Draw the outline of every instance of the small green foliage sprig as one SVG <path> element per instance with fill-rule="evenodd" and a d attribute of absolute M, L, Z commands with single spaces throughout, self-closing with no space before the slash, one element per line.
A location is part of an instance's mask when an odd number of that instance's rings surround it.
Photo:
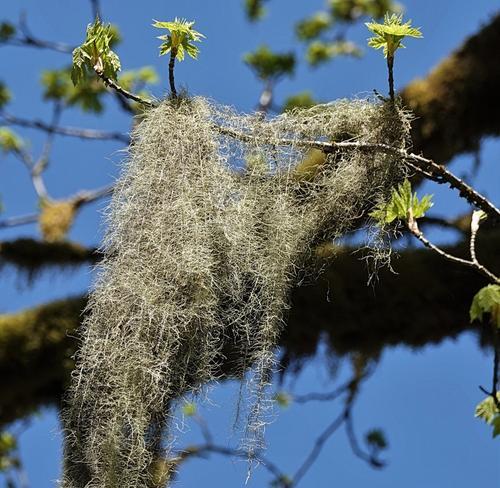
<path fill-rule="evenodd" d="M 284 76 L 290 76 L 293 74 L 295 67 L 295 57 L 293 53 L 276 53 L 270 50 L 268 46 L 262 45 L 253 52 L 246 53 L 243 58 L 245 63 L 250 67 L 257 77 L 263 80 L 275 80 Z"/>
<path fill-rule="evenodd" d="M 86 81 L 94 72 L 100 73 L 107 78 L 113 80 L 117 80 L 117 75 L 121 68 L 121 64 L 119 58 L 111 49 L 112 46 L 116 39 L 116 34 L 114 29 L 110 24 L 104 25 L 97 17 L 94 23 L 87 26 L 86 39 L 84 43 L 73 51 L 73 63 L 71 75 L 72 80 L 75 86 L 82 82 Z"/>
<path fill-rule="evenodd" d="M 266 13 L 266 9 L 263 4 L 268 0 L 245 0 L 244 7 L 248 20 L 254 22 L 260 20 L 264 17 Z"/>
<path fill-rule="evenodd" d="M 24 146 L 24 141 L 13 131 L 6 127 L 0 127 L 0 150 L 5 154 L 13 152 L 17 152 L 21 151 Z"/>
<path fill-rule="evenodd" d="M 0 25 L 0 42 L 6 42 L 10 40 L 15 36 L 16 32 L 16 27 L 12 24 L 9 22 L 1 22 Z"/>
<path fill-rule="evenodd" d="M 493 426 L 492 436 L 494 438 L 500 435 L 500 409 L 497 407 L 500 402 L 500 392 L 496 392 L 497 403 L 491 395 L 487 397 L 476 406 L 475 413 L 475 417 L 483 420 L 489 425 Z"/>
<path fill-rule="evenodd" d="M 183 61 L 186 53 L 194 59 L 197 59 L 199 52 L 199 47 L 193 42 L 200 42 L 205 36 L 192 28 L 195 22 L 190 22 L 185 19 L 174 18 L 174 21 L 162 21 L 154 20 L 153 27 L 161 29 L 166 29 L 168 33 L 157 37 L 164 42 L 160 46 L 160 56 L 170 53 L 169 72 L 169 83 L 173 98 L 177 98 L 177 91 L 175 85 L 174 72 L 175 60 Z"/>
<path fill-rule="evenodd" d="M 403 19 L 402 14 L 394 14 L 390 15 L 387 13 L 382 24 L 373 21 L 365 24 L 370 31 L 375 35 L 368 40 L 368 45 L 375 49 L 383 49 L 384 56 L 387 60 L 389 75 L 389 88 L 391 100 L 394 100 L 394 88 L 393 69 L 395 53 L 400 48 L 404 48 L 402 41 L 405 37 L 422 38 L 423 36 L 420 29 L 411 26 L 411 19 L 403 24 Z"/>
<path fill-rule="evenodd" d="M 500 285 L 496 284 L 490 284 L 478 291 L 474 297 L 470 309 L 470 318 L 471 322 L 476 320 L 483 321 L 484 315 L 489 314 L 491 324 L 500 329 Z"/>
<path fill-rule="evenodd" d="M 389 224 L 397 220 L 407 221 L 409 225 L 416 225 L 416 219 L 423 217 L 426 211 L 430 209 L 433 205 L 432 200 L 432 195 L 424 195 L 420 200 L 416 193 L 412 193 L 411 183 L 406 178 L 405 181 L 392 191 L 391 197 L 387 203 L 379 204 L 369 215 L 382 224 Z"/>
<path fill-rule="evenodd" d="M 174 21 L 167 22 L 154 20 L 153 27 L 169 30 L 169 34 L 158 36 L 158 39 L 165 41 L 160 46 L 160 57 L 172 52 L 177 60 L 182 61 L 185 56 L 185 52 L 194 59 L 198 59 L 199 47 L 193 43 L 201 41 L 205 36 L 193 29 L 194 22 L 188 22 L 187 20 L 175 18 Z"/>
<path fill-rule="evenodd" d="M 4 82 L 0 81 L 0 109 L 4 107 L 11 99 L 11 94 Z"/>
<path fill-rule="evenodd" d="M 17 447 L 17 442 L 14 436 L 8 432 L 0 432 L 0 473 L 4 473 L 10 469 L 19 467 L 19 461 L 15 454 Z"/>
<path fill-rule="evenodd" d="M 386 13 L 383 24 L 373 22 L 365 23 L 368 29 L 376 35 L 368 40 L 368 45 L 376 49 L 383 49 L 384 57 L 394 57 L 396 51 L 400 48 L 405 48 L 401 41 L 406 37 L 423 38 L 420 28 L 411 27 L 411 20 L 403 23 L 402 15 L 394 14 L 390 16 Z"/>

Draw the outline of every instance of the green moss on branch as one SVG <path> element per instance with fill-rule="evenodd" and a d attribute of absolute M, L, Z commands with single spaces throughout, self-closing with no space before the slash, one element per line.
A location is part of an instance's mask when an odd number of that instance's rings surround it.
<path fill-rule="evenodd" d="M 500 135 L 500 64 L 497 60 L 500 41 L 500 13 L 476 33 L 465 41 L 462 46 L 432 70 L 426 78 L 413 81 L 401 93 L 404 103 L 418 116 L 413 125 L 412 135 L 415 149 L 438 162 L 443 163 L 464 152 L 476 151 L 483 137 Z"/>

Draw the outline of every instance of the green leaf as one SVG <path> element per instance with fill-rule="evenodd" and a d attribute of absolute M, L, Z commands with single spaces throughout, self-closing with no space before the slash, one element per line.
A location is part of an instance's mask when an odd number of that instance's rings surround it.
<path fill-rule="evenodd" d="M 174 50 L 177 60 L 183 61 L 185 52 L 194 59 L 198 57 L 199 49 L 193 42 L 200 42 L 205 36 L 193 29 L 194 22 L 188 22 L 187 20 L 175 18 L 175 20 L 167 22 L 154 20 L 153 27 L 168 30 L 169 34 L 158 36 L 160 40 L 166 41 L 160 45 L 160 57 Z"/>
<path fill-rule="evenodd" d="M 72 76 L 76 72 L 74 68 L 66 68 L 59 70 L 48 70 L 43 72 L 41 78 L 41 83 L 44 88 L 43 97 L 48 100 L 58 100 L 63 102 L 69 106 L 79 106 L 85 111 L 89 111 L 97 113 L 101 112 L 103 108 L 102 97 L 106 94 L 106 89 L 94 73 L 89 73 L 89 76 L 81 79 L 75 87 L 72 81 Z"/>
<path fill-rule="evenodd" d="M 94 70 L 99 70 L 109 79 L 116 80 L 121 67 L 119 58 L 111 49 L 112 45 L 117 43 L 119 39 L 119 34 L 116 27 L 111 26 L 111 24 L 103 25 L 99 19 L 96 19 L 94 23 L 88 25 L 85 42 L 73 51 L 73 68 L 71 74 L 71 78 L 75 86 L 85 81 L 94 74 Z"/>
<path fill-rule="evenodd" d="M 349 41 L 335 41 L 331 42 L 313 41 L 308 47 L 306 58 L 308 62 L 311 66 L 317 66 L 322 63 L 330 60 L 342 55 L 346 55 L 354 57 L 362 57 L 362 50 L 354 43 Z"/>
<path fill-rule="evenodd" d="M 330 16 L 324 12 L 318 12 L 312 16 L 301 21 L 296 25 L 296 34 L 299 39 L 304 41 L 311 40 L 317 37 L 326 30 L 332 25 Z"/>
<path fill-rule="evenodd" d="M 4 153 L 15 152 L 19 151 L 24 147 L 24 143 L 20 137 L 16 133 L 9 129 L 5 127 L 0 127 L 0 148 Z"/>
<path fill-rule="evenodd" d="M 433 205 L 432 200 L 432 195 L 424 195 L 420 201 L 416 193 L 412 193 L 412 189 L 409 180 L 405 179 L 403 183 L 399 185 L 397 189 L 393 189 L 391 196 L 388 202 L 377 205 L 370 215 L 381 224 L 389 224 L 396 220 L 406 220 L 411 216 L 414 220 L 424 216 L 426 211 L 430 209 Z"/>
<path fill-rule="evenodd" d="M 290 396 L 287 392 L 282 391 L 280 392 L 279 392 L 274 395 L 274 399 L 281 408 L 285 408 L 289 406 L 290 405 L 292 400 Z"/>
<path fill-rule="evenodd" d="M 384 24 L 373 22 L 365 23 L 366 27 L 376 35 L 368 40 L 368 45 L 376 49 L 383 49 L 385 57 L 393 57 L 397 49 L 405 47 L 400 43 L 405 37 L 422 38 L 422 34 L 420 30 L 411 26 L 411 20 L 403 23 L 402 15 L 394 14 L 390 15 L 387 13 L 384 18 Z"/>
<path fill-rule="evenodd" d="M 365 440 L 367 444 L 373 448 L 380 450 L 384 450 L 388 448 L 388 444 L 385 435 L 383 431 L 379 429 L 375 429 L 368 431 L 365 435 Z"/>
<path fill-rule="evenodd" d="M 267 0 L 245 0 L 245 4 L 244 6 L 247 17 L 250 21 L 255 21 L 259 20 L 263 18 L 266 12 L 266 10 L 263 5 Z"/>
<path fill-rule="evenodd" d="M 11 94 L 9 90 L 5 84 L 1 81 L 0 82 L 0 108 L 3 108 L 11 99 Z"/>
<path fill-rule="evenodd" d="M 335 20 L 351 23 L 363 16 L 370 16 L 374 18 L 382 18 L 386 12 L 398 12 L 402 9 L 398 3 L 391 0 L 329 0 L 330 11 Z"/>
<path fill-rule="evenodd" d="M 493 427 L 493 431 L 492 434 L 493 438 L 498 437 L 496 436 L 500 435 L 500 415 L 498 415 L 493 419 L 492 423 Z"/>
<path fill-rule="evenodd" d="M 273 53 L 266 45 L 262 45 L 253 52 L 245 54 L 243 58 L 245 63 L 253 70 L 257 77 L 263 80 L 275 79 L 275 80 L 283 76 L 290 76 L 293 74 L 295 66 L 295 57 L 293 53 Z"/>
<path fill-rule="evenodd" d="M 127 71 L 122 74 L 119 79 L 119 83 L 124 89 L 135 92 L 140 91 L 145 85 L 149 85 L 158 83 L 159 79 L 158 75 L 154 67 L 150 66 L 146 66 L 137 70 L 133 70 Z"/>
<path fill-rule="evenodd" d="M 0 435 L 0 456 L 4 456 L 9 453 L 17 447 L 17 443 L 15 437 L 11 434 L 8 432 L 1 432 Z"/>
<path fill-rule="evenodd" d="M 286 112 L 293 110 L 297 108 L 302 108 L 304 109 L 312 107 L 319 103 L 313 97 L 312 93 L 309 91 L 303 91 L 294 95 L 290 96 L 286 99 L 283 107 L 283 111 Z"/>
<path fill-rule="evenodd" d="M 281 474 L 281 475 L 272 481 L 271 480 L 270 486 L 273 488 L 284 488 L 290 486 L 292 486 L 293 483 L 293 479 L 289 476 L 285 474 Z"/>
<path fill-rule="evenodd" d="M 16 33 L 16 29 L 14 25 L 9 22 L 4 22 L 0 23 L 0 42 L 4 42 L 7 41 L 13 37 Z"/>
<path fill-rule="evenodd" d="M 500 285 L 492 284 L 484 287 L 475 294 L 470 309 L 470 319 L 472 323 L 475 320 L 482 321 L 484 314 L 489 314 L 491 322 L 495 325 L 500 328 Z"/>
<path fill-rule="evenodd" d="M 496 416 L 500 415 L 500 411 L 498 410 L 492 397 L 488 396 L 476 406 L 475 413 L 475 417 L 484 420 L 488 424 L 492 425 L 496 417 Z M 500 401 L 500 392 L 497 392 L 497 397 Z"/>
<path fill-rule="evenodd" d="M 195 404 L 191 402 L 187 402 L 183 405 L 182 410 L 183 414 L 188 417 L 192 417 L 192 416 L 196 415 L 197 409 Z"/>

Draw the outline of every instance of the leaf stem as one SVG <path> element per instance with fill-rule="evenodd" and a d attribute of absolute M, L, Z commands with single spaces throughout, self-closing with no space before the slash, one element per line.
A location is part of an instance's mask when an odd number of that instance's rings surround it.
<path fill-rule="evenodd" d="M 394 61 L 394 56 L 392 55 L 388 55 L 387 58 L 388 74 L 389 94 L 391 102 L 394 102 L 395 98 L 394 85 L 394 77 L 393 73 Z"/>
<path fill-rule="evenodd" d="M 177 96 L 177 91 L 175 85 L 175 79 L 174 75 L 175 61 L 177 54 L 178 50 L 176 47 L 172 47 L 171 50 L 170 54 L 169 69 L 169 81 L 171 93 L 173 98 L 176 99 L 178 95 Z"/>

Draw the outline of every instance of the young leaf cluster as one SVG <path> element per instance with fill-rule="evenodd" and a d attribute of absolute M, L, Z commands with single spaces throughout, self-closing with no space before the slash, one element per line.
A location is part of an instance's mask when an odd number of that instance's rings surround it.
<path fill-rule="evenodd" d="M 387 12 L 397 12 L 401 10 L 401 7 L 398 3 L 391 0 L 329 0 L 329 9 L 332 15 L 336 20 L 344 22 L 353 22 L 363 16 L 370 16 L 374 18 L 380 18 Z"/>
<path fill-rule="evenodd" d="M 1 23 L 0 24 L 0 42 L 6 42 L 10 40 L 16 33 L 16 29 L 14 25 L 9 22 L 3 22 Z"/>
<path fill-rule="evenodd" d="M 293 53 L 274 53 L 266 45 L 262 45 L 253 52 L 247 53 L 244 56 L 244 62 L 250 67 L 257 77 L 263 80 L 275 80 L 283 76 L 287 75 L 289 76 L 293 74 L 295 66 L 295 57 Z"/>
<path fill-rule="evenodd" d="M 199 50 L 198 46 L 193 43 L 198 42 L 205 36 L 193 29 L 194 22 L 188 22 L 187 20 L 175 18 L 173 22 L 154 21 L 153 26 L 160 29 L 166 29 L 170 33 L 164 35 L 158 36 L 158 39 L 165 41 L 160 45 L 160 57 L 171 52 L 174 58 L 180 61 L 184 59 L 186 53 L 195 60 L 198 56 Z"/>
<path fill-rule="evenodd" d="M 316 100 L 315 100 L 311 91 L 306 90 L 293 95 L 287 97 L 283 106 L 283 111 L 286 112 L 299 108 L 305 109 L 310 108 L 320 103 Z"/>
<path fill-rule="evenodd" d="M 353 42 L 344 40 L 330 41 L 326 42 L 317 40 L 311 43 L 308 47 L 306 58 L 309 64 L 315 67 L 322 63 L 333 59 L 339 56 L 351 56 L 359 59 L 362 55 L 362 50 Z"/>
<path fill-rule="evenodd" d="M 90 77 L 80 81 L 76 87 L 73 83 L 71 75 L 71 68 L 65 68 L 58 70 L 47 70 L 43 72 L 40 80 L 43 87 L 43 97 L 47 100 L 56 100 L 68 106 L 79 106 L 83 111 L 88 112 L 100 113 L 103 109 L 102 97 L 106 92 L 104 85 L 95 77 Z"/>
<path fill-rule="evenodd" d="M 498 409 L 492 396 L 489 396 L 486 398 L 476 406 L 475 415 L 476 418 L 480 418 L 493 427 L 493 431 L 492 434 L 494 438 L 500 434 L 500 410 Z M 497 392 L 497 398 L 500 402 L 500 392 Z"/>
<path fill-rule="evenodd" d="M 11 95 L 9 90 L 5 84 L 1 81 L 0 82 L 0 109 L 4 107 L 10 100 L 11 99 Z"/>
<path fill-rule="evenodd" d="M 24 144 L 22 140 L 16 133 L 9 129 L 5 127 L 0 127 L 0 149 L 4 154 L 11 152 L 17 152 L 21 150 Z"/>
<path fill-rule="evenodd" d="M 491 323 L 500 329 L 500 285 L 495 284 L 491 284 L 484 287 L 480 290 L 477 293 L 474 297 L 470 309 L 470 318 L 471 322 L 475 320 L 481 321 L 486 313 L 490 315 Z"/>
<path fill-rule="evenodd" d="M 253 22 L 261 19 L 266 15 L 266 10 L 263 4 L 268 0 L 245 0 L 244 8 L 248 19 Z"/>
<path fill-rule="evenodd" d="M 87 80 L 96 71 L 100 72 L 107 78 L 113 80 L 117 80 L 117 74 L 121 68 L 120 60 L 116 54 L 111 49 L 113 42 L 116 42 L 116 35 L 113 28 L 110 24 L 104 25 L 97 17 L 95 22 L 87 27 L 86 39 L 84 43 L 73 51 L 73 63 L 71 75 L 72 80 L 75 86 Z"/>
<path fill-rule="evenodd" d="M 378 451 L 380 450 L 384 450 L 388 448 L 388 443 L 386 439 L 385 435 L 383 431 L 379 429 L 372 429 L 365 434 L 365 440 L 368 445 L 374 450 Z"/>
<path fill-rule="evenodd" d="M 344 34 L 334 32 L 337 26 L 351 24 L 364 17 L 379 19 L 387 12 L 400 12 L 400 6 L 392 0 L 328 0 L 326 8 L 303 19 L 297 23 L 295 29 L 297 37 L 300 41 L 307 42 L 306 59 L 311 66 L 316 66 L 340 56 L 353 56 L 358 57 L 362 55 L 362 51 L 357 44 L 345 38 Z"/>
<path fill-rule="evenodd" d="M 376 35 L 368 40 L 368 45 L 376 49 L 383 49 L 385 58 L 393 58 L 397 49 L 406 47 L 400 42 L 406 37 L 423 38 L 422 34 L 420 30 L 411 26 L 411 20 L 403 23 L 402 14 L 386 14 L 383 23 L 370 22 L 365 24 L 370 31 Z"/>
<path fill-rule="evenodd" d="M 17 448 L 17 444 L 16 440 L 13 435 L 7 432 L 0 432 L 0 473 L 4 472 L 18 464 L 17 458 L 13 457 L 13 454 Z"/>
<path fill-rule="evenodd" d="M 426 211 L 432 207 L 432 195 L 424 195 L 420 200 L 416 193 L 412 193 L 412 189 L 409 180 L 405 179 L 405 181 L 392 191 L 390 199 L 387 203 L 380 204 L 370 215 L 381 224 L 389 224 L 396 220 L 416 219 L 424 216 Z"/>

